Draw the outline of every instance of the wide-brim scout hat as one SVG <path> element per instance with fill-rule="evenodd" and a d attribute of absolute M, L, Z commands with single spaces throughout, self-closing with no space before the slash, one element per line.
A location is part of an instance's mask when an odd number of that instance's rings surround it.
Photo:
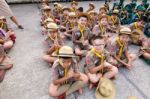
<path fill-rule="evenodd" d="M 131 29 L 127 27 L 122 27 L 119 32 L 119 35 L 126 34 L 127 35 L 131 35 Z"/>
<path fill-rule="evenodd" d="M 95 7 L 94 3 L 89 3 L 89 6 L 93 7 L 94 10 L 95 8 Z"/>
<path fill-rule="evenodd" d="M 99 16 L 99 20 L 101 20 L 103 18 L 107 18 L 107 20 L 109 20 L 109 16 L 105 14 L 103 14 Z"/>
<path fill-rule="evenodd" d="M 81 17 L 86 17 L 89 22 L 90 17 L 89 17 L 88 13 L 81 13 L 78 15 L 78 19 Z"/>
<path fill-rule="evenodd" d="M 55 6 L 57 6 L 59 4 L 56 2 L 52 4 Z"/>
<path fill-rule="evenodd" d="M 47 26 L 47 30 L 50 31 L 56 30 L 59 29 L 58 25 L 55 23 L 48 23 Z"/>
<path fill-rule="evenodd" d="M 72 17 L 76 17 L 76 13 L 75 12 L 71 12 L 67 15 L 72 18 Z"/>
<path fill-rule="evenodd" d="M 114 9 L 112 13 L 113 14 L 118 14 L 119 12 L 119 10 L 118 9 Z"/>
<path fill-rule="evenodd" d="M 97 15 L 97 12 L 95 10 L 91 10 L 93 11 L 88 12 L 88 15 L 92 15 L 91 14 Z"/>
<path fill-rule="evenodd" d="M 95 95 L 96 95 L 96 99 L 114 99 L 115 97 L 116 92 L 115 87 L 111 80 L 110 80 L 107 78 L 101 78 L 96 90 Z"/>
<path fill-rule="evenodd" d="M 66 6 L 65 5 L 62 9 L 64 12 L 64 10 L 68 10 L 70 13 L 70 8 Z"/>
<path fill-rule="evenodd" d="M 78 2 L 74 1 L 73 2 L 72 0 L 71 5 L 76 4 L 74 5 L 78 5 Z"/>
<path fill-rule="evenodd" d="M 101 6 L 99 9 L 100 10 L 104 9 L 107 13 L 107 8 L 105 6 Z"/>
<path fill-rule="evenodd" d="M 74 55 L 74 53 L 73 49 L 69 46 L 62 46 L 59 50 L 58 55 L 56 56 L 61 57 L 69 57 L 67 58 L 71 57 L 69 58 L 73 57 L 77 57 Z"/>
<path fill-rule="evenodd" d="M 2 20 L 5 19 L 5 16 L 0 16 L 1 21 Z"/>
<path fill-rule="evenodd" d="M 50 7 L 46 5 L 46 6 L 43 7 L 43 10 L 51 10 L 51 8 Z"/>
<path fill-rule="evenodd" d="M 51 18 L 48 18 L 44 20 L 44 23 L 54 22 L 55 21 Z"/>

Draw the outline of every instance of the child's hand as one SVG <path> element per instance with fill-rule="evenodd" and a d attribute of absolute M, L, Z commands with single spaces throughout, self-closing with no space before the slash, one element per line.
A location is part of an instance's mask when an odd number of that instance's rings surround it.
<path fill-rule="evenodd" d="M 70 78 L 74 76 L 74 73 L 72 69 L 70 70 L 69 71 L 67 77 L 68 78 Z"/>

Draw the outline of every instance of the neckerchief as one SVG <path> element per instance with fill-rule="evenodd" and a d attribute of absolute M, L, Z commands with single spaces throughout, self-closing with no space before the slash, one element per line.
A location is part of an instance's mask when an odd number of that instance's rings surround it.
<path fill-rule="evenodd" d="M 105 59 L 104 55 L 102 55 L 98 52 L 97 52 L 95 48 L 92 48 L 91 51 L 93 53 L 99 58 L 100 58 L 101 65 L 103 62 L 104 64 L 104 57 Z M 101 71 L 103 74 L 103 69 Z"/>
<path fill-rule="evenodd" d="M 101 31 L 104 36 L 105 31 L 103 26 L 100 24 L 99 25 L 100 31 Z"/>
<path fill-rule="evenodd" d="M 117 56 L 119 58 L 121 58 L 123 52 L 124 44 L 123 45 L 118 37 L 116 41 L 119 45 L 120 46 L 119 51 L 119 52 Z"/>
<path fill-rule="evenodd" d="M 64 68 L 64 77 L 67 77 L 68 69 L 69 68 Z M 63 65 L 63 64 L 59 59 L 59 63 L 62 67 Z M 65 84 L 67 84 L 67 80 L 66 79 Z"/>
<path fill-rule="evenodd" d="M 80 25 L 78 23 L 78 29 L 80 30 L 81 36 L 80 40 L 84 40 L 84 28 Z"/>
<path fill-rule="evenodd" d="M 0 29 L 1 28 L 3 28 L 4 24 L 5 23 L 1 23 Z"/>
<path fill-rule="evenodd" d="M 111 17 L 111 18 L 113 22 L 114 25 L 117 21 L 117 18 L 115 18 Z"/>
<path fill-rule="evenodd" d="M 136 13 L 136 14 L 138 17 L 138 18 L 142 17 L 138 14 L 140 13 Z"/>

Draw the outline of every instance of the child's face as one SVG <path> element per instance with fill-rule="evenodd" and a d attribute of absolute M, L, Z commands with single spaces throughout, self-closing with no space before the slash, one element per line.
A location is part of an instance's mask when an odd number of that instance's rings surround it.
<path fill-rule="evenodd" d="M 72 58 L 69 58 L 67 59 L 62 58 L 60 59 L 62 63 L 62 67 L 64 68 L 68 68 L 71 64 L 72 62 Z"/>
<path fill-rule="evenodd" d="M 104 39 L 97 39 L 93 41 L 93 45 L 96 50 L 99 51 L 103 50 L 105 46 L 105 42 Z"/>
<path fill-rule="evenodd" d="M 121 42 L 124 43 L 122 42 L 127 43 L 129 40 L 129 35 L 123 34 L 119 36 Z"/>
<path fill-rule="evenodd" d="M 69 11 L 68 10 L 64 10 L 63 13 L 64 15 L 68 15 L 69 13 Z"/>
<path fill-rule="evenodd" d="M 0 23 L 3 23 L 4 22 L 1 18 L 0 21 Z"/>
<path fill-rule="evenodd" d="M 75 4 L 70 5 L 73 7 L 71 8 L 77 8 L 77 5 Z"/>
<path fill-rule="evenodd" d="M 107 18 L 102 18 L 100 21 L 100 22 L 103 26 L 107 26 L 108 23 Z"/>
<path fill-rule="evenodd" d="M 69 20 L 69 22 L 74 23 L 76 22 L 76 18 L 72 17 L 70 17 Z"/>
<path fill-rule="evenodd" d="M 80 17 L 78 21 L 79 24 L 83 26 L 86 26 L 87 24 L 87 18 L 85 17 Z"/>
<path fill-rule="evenodd" d="M 58 30 L 54 30 L 49 33 L 53 36 L 57 36 Z"/>
<path fill-rule="evenodd" d="M 101 14 L 106 14 L 106 13 L 105 9 L 100 9 L 99 12 Z"/>

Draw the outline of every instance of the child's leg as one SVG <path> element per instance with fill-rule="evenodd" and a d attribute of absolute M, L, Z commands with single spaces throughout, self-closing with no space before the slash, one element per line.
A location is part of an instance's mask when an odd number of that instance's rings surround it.
<path fill-rule="evenodd" d="M 66 95 L 68 95 L 76 91 L 85 86 L 84 82 L 82 81 L 76 81 L 76 82 L 72 84 L 66 93 Z"/>
<path fill-rule="evenodd" d="M 0 82 L 3 81 L 6 71 L 4 70 L 0 70 Z"/>
<path fill-rule="evenodd" d="M 82 80 L 84 84 L 87 84 L 88 80 L 88 78 L 84 73 L 80 73 L 80 80 Z"/>
<path fill-rule="evenodd" d="M 67 91 L 69 89 L 70 85 L 68 84 L 60 86 L 59 85 L 55 85 L 52 83 L 51 82 L 49 89 L 49 95 L 52 96 L 56 97 L 61 95 Z"/>
<path fill-rule="evenodd" d="M 4 45 L 3 45 L 5 50 L 11 49 L 13 46 L 13 41 L 10 40 L 6 42 L 5 41 Z"/>
<path fill-rule="evenodd" d="M 88 74 L 89 81 L 93 83 L 97 83 L 102 76 L 102 74 L 97 73 L 99 74 L 94 74 L 88 73 L 87 76 Z"/>
<path fill-rule="evenodd" d="M 109 78 L 115 77 L 118 72 L 118 68 L 114 66 L 107 62 L 105 62 L 104 65 L 107 69 L 108 67 L 108 73 L 107 71 L 104 75 L 104 77 Z"/>
<path fill-rule="evenodd" d="M 144 58 L 149 60 L 150 58 L 150 53 L 145 52 L 144 54 L 143 52 L 143 56 Z"/>

